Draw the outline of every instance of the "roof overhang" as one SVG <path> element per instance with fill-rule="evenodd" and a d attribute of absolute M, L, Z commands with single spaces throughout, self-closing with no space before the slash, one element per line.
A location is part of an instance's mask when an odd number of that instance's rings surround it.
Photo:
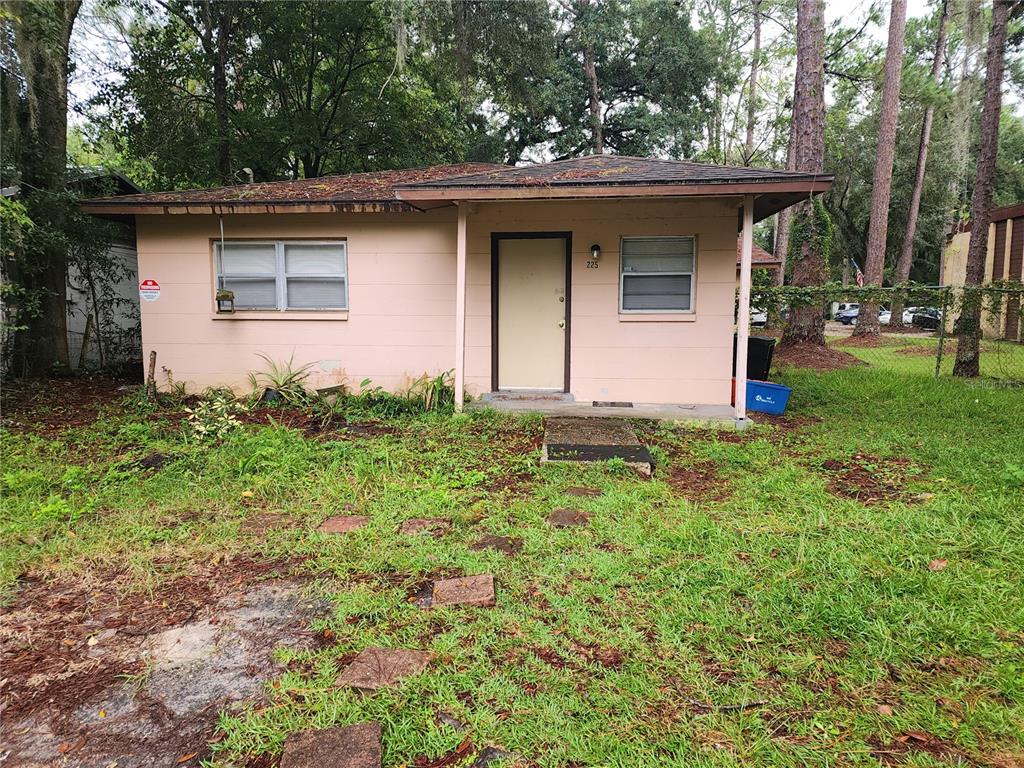
<path fill-rule="evenodd" d="M 159 215 L 166 214 L 205 215 L 266 214 L 295 213 L 384 213 L 407 212 L 419 210 L 421 206 L 399 201 L 336 201 L 301 202 L 295 201 L 265 201 L 257 202 L 191 201 L 187 203 L 164 203 L 109 200 L 84 201 L 80 207 L 83 212 L 99 216 L 116 214 Z"/>
<path fill-rule="evenodd" d="M 750 181 L 688 184 L 602 185 L 470 186 L 452 186 L 420 184 L 396 188 L 398 198 L 424 208 L 464 201 L 468 202 L 546 200 L 626 199 L 645 198 L 650 199 L 704 197 L 734 197 L 755 194 L 755 220 L 761 220 L 811 196 L 825 192 L 830 188 L 833 180 L 832 175 L 822 175 L 806 180 L 754 182 Z"/>

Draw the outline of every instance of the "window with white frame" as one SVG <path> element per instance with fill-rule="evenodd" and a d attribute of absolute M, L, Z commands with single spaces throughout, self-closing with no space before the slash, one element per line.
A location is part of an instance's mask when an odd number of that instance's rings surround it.
<path fill-rule="evenodd" d="M 216 245 L 217 288 L 233 292 L 235 310 L 344 310 L 348 308 L 347 250 L 345 241 L 225 241 Z"/>
<path fill-rule="evenodd" d="M 620 256 L 620 312 L 692 312 L 695 274 L 695 237 L 625 237 L 621 239 Z"/>

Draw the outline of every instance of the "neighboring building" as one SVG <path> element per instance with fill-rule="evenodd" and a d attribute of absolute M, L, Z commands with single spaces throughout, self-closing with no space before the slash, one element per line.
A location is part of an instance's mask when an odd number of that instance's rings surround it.
<path fill-rule="evenodd" d="M 104 329 L 109 341 L 113 342 L 106 351 L 104 363 L 113 365 L 140 358 L 139 339 L 139 303 L 137 259 L 133 216 L 121 215 L 108 217 L 116 222 L 115 237 L 108 251 L 109 255 L 120 267 L 123 277 L 116 285 L 109 287 L 117 304 L 108 317 L 115 327 Z M 72 264 L 68 271 L 67 301 L 68 305 L 67 331 L 70 363 L 73 369 L 98 367 L 101 362 L 96 332 L 91 294 L 87 282 Z M 138 194 L 142 190 L 122 175 L 97 168 L 68 168 L 69 186 L 85 197 L 112 193 L 116 196 Z M 0 195 L 16 200 L 20 193 L 20 186 L 16 184 L 0 189 Z"/>
<path fill-rule="evenodd" d="M 990 220 L 984 278 L 985 283 L 1001 280 L 1024 282 L 1024 202 L 992 210 Z M 971 235 L 971 223 L 967 221 L 958 226 L 951 235 L 943 256 L 941 275 L 943 285 L 958 287 L 965 283 L 967 254 Z M 983 321 L 983 331 L 986 337 L 1022 341 L 1022 325 L 1020 317 L 1020 296 L 1013 296 L 1004 301 L 1004 310 L 996 314 L 986 312 Z"/>
<path fill-rule="evenodd" d="M 782 262 L 771 253 L 755 243 L 752 247 L 752 268 L 756 270 L 764 270 L 770 273 L 773 283 L 777 283 L 778 279 L 778 274 L 782 267 Z M 742 247 L 742 238 L 737 238 L 737 264 L 736 271 L 737 281 L 740 277 L 742 255 L 741 251 Z"/>
<path fill-rule="evenodd" d="M 193 390 L 222 385 L 245 388 L 248 373 L 266 366 L 259 353 L 296 364 L 314 363 L 314 386 L 372 383 L 396 391 L 421 374 L 454 370 L 457 393 L 565 393 L 575 400 L 723 406 L 728 413 L 731 391 L 738 215 L 749 225 L 830 186 L 832 176 L 600 155 L 523 167 L 470 164 L 88 200 L 83 208 L 94 215 L 135 215 L 141 278 L 158 286 L 142 307 L 143 352 L 158 351 L 158 363 Z M 217 289 L 233 292 L 233 311 L 217 311 Z"/>

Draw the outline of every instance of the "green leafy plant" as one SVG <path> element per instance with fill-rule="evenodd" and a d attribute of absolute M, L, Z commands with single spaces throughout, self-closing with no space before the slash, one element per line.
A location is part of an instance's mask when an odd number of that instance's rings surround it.
<path fill-rule="evenodd" d="M 309 405 L 316 397 L 305 385 L 314 363 L 308 363 L 295 368 L 293 355 L 286 363 L 278 363 L 265 354 L 260 353 L 257 355 L 266 362 L 267 368 L 263 371 L 250 373 L 248 378 L 256 397 L 261 397 L 266 390 L 271 390 L 285 405 Z"/>
<path fill-rule="evenodd" d="M 426 372 L 411 383 L 405 394 L 407 398 L 411 403 L 420 405 L 425 412 L 453 409 L 455 396 L 454 385 L 454 369 L 451 369 L 431 378 Z"/>
<path fill-rule="evenodd" d="M 199 441 L 220 441 L 242 424 L 236 415 L 246 409 L 228 391 L 218 390 L 199 402 L 194 408 L 186 408 L 192 436 Z"/>

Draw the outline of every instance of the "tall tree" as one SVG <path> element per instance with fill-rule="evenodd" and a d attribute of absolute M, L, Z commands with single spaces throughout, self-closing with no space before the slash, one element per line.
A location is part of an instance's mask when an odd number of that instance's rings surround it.
<path fill-rule="evenodd" d="M 233 180 L 231 121 L 231 105 L 229 100 L 228 79 L 229 58 L 235 45 L 234 38 L 240 17 L 248 11 L 247 4 L 242 0 L 156 0 L 159 5 L 177 18 L 193 32 L 208 63 L 212 76 L 212 96 L 214 119 L 217 176 L 221 184 L 231 184 Z"/>
<path fill-rule="evenodd" d="M 914 244 L 925 181 L 925 174 L 935 110 L 934 98 L 929 98 L 922 121 L 920 140 L 904 237 L 897 266 L 894 283 L 905 283 L 909 279 L 913 260 Z M 931 80 L 936 86 L 940 83 L 945 56 L 947 23 L 949 16 L 949 0 L 942 0 L 939 16 L 931 73 Z M 891 306 L 890 328 L 895 330 L 903 327 L 903 303 L 901 299 L 895 298 Z"/>
<path fill-rule="evenodd" d="M 795 171 L 819 173 L 823 170 L 824 158 L 825 107 L 824 96 L 824 0 L 797 0 L 797 61 L 793 120 Z M 828 215 L 820 201 L 808 200 L 799 204 L 794 211 L 793 228 L 797 236 L 790 236 L 789 254 L 792 265 L 792 281 L 794 285 L 808 287 L 820 285 L 825 281 L 827 252 L 831 225 Z M 792 307 L 783 335 L 783 344 L 806 342 L 825 345 L 823 307 L 812 304 Z"/>
<path fill-rule="evenodd" d="M 777 282 L 780 286 L 784 284 L 787 264 L 790 231 L 792 218 L 792 208 L 785 208 L 777 214 L 776 221 L 773 254 L 776 260 L 781 263 L 777 274 Z M 791 123 L 787 145 L 786 164 L 786 170 L 795 170 L 795 134 Z"/>
<path fill-rule="evenodd" d="M 19 96 L 14 102 L 15 156 L 25 203 L 35 225 L 37 236 L 44 232 L 60 233 L 67 207 L 51 202 L 63 193 L 66 180 L 68 81 L 70 64 L 69 49 L 71 35 L 80 7 L 80 0 L 16 0 L 5 7 L 4 24 L 12 26 L 17 72 L 4 77 L 8 86 L 19 80 Z M 67 367 L 69 363 L 66 296 L 68 255 L 65 242 L 56 237 L 42 237 L 32 259 L 14 266 L 18 274 L 10 275 L 27 293 L 38 296 L 38 306 L 21 308 L 25 329 L 17 339 L 14 353 L 25 374 L 40 374 L 55 365 Z"/>
<path fill-rule="evenodd" d="M 758 81 L 761 53 L 761 0 L 751 0 L 751 10 L 753 22 L 753 44 L 751 54 L 750 74 L 748 81 L 746 134 L 745 140 L 744 165 L 749 167 L 753 162 L 755 147 L 755 135 L 758 101 L 757 95 Z"/>
<path fill-rule="evenodd" d="M 994 0 L 986 61 L 985 92 L 982 111 L 980 144 L 976 164 L 975 179 L 971 205 L 971 231 L 966 264 L 965 286 L 980 286 L 984 279 L 989 227 L 997 159 L 1002 90 L 1009 17 L 1012 5 L 1020 5 L 1020 0 Z M 975 293 L 965 293 L 960 315 L 957 321 L 957 350 L 953 374 L 960 377 L 978 377 L 980 371 L 981 300 Z"/>
<path fill-rule="evenodd" d="M 865 265 L 865 285 L 882 286 L 886 252 L 894 157 L 896 148 L 902 66 L 906 20 L 906 0 L 891 0 L 888 41 L 885 62 L 875 166 L 872 188 L 871 209 Z M 862 302 L 855 331 L 857 336 L 878 335 L 880 331 L 878 302 Z"/>

